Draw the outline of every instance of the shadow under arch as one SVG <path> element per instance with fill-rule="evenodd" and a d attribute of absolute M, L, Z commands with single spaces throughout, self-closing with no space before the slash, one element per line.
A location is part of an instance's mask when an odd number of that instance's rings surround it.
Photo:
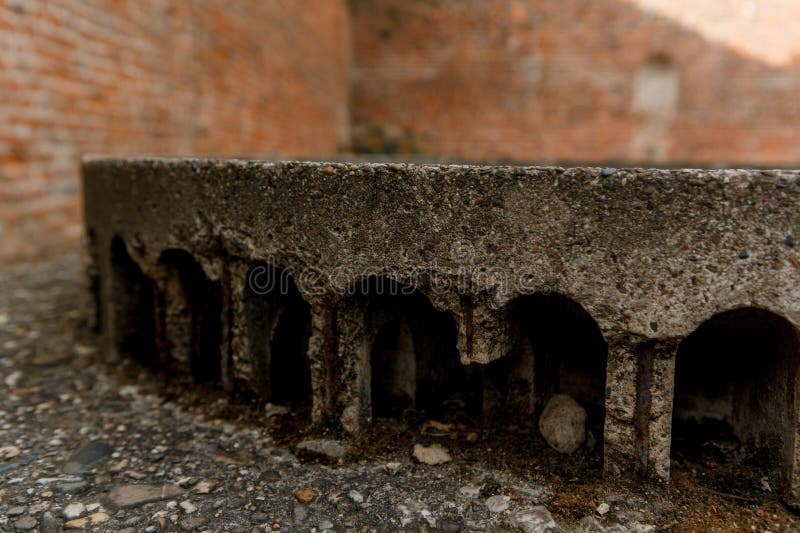
<path fill-rule="evenodd" d="M 312 397 L 311 372 L 307 351 L 311 328 L 311 306 L 303 298 L 294 280 L 288 271 L 265 263 L 258 263 L 250 269 L 243 299 L 245 337 L 247 341 L 247 358 L 251 365 L 251 382 L 245 386 L 253 390 L 265 400 L 277 404 L 288 404 L 294 407 L 311 407 Z"/>
<path fill-rule="evenodd" d="M 167 249 L 159 256 L 159 266 L 163 273 L 159 286 L 159 297 L 162 360 L 168 365 L 190 371 L 201 381 L 214 381 L 219 378 L 221 365 L 222 321 L 222 293 L 220 281 L 209 280 L 201 266 L 189 252 L 181 249 Z"/>
<path fill-rule="evenodd" d="M 507 308 L 513 344 L 512 352 L 506 357 L 489 364 L 486 369 L 484 411 L 492 419 L 512 418 L 522 426 L 534 426 L 547 400 L 555 394 L 568 394 L 587 411 L 587 427 L 598 441 L 602 442 L 605 411 L 606 366 L 608 347 L 596 322 L 580 304 L 566 296 L 556 293 L 537 293 L 518 297 L 510 302 Z"/>
<path fill-rule="evenodd" d="M 679 462 L 714 460 L 715 464 L 728 466 L 715 469 L 731 486 L 732 490 L 741 485 L 758 486 L 763 475 L 768 475 L 773 487 L 778 486 L 784 496 L 789 488 L 790 480 L 797 478 L 798 453 L 795 449 L 796 431 L 799 419 L 796 405 L 800 356 L 800 339 L 797 328 L 786 318 L 762 308 L 744 307 L 719 313 L 708 319 L 680 343 L 676 357 L 671 446 L 671 457 Z M 755 467 L 749 471 L 741 467 Z"/>
<path fill-rule="evenodd" d="M 123 239 L 116 235 L 111 241 L 111 304 L 113 308 L 115 345 L 121 354 L 129 355 L 145 364 L 154 365 L 158 362 L 155 339 L 156 317 L 154 302 L 154 284 L 130 255 Z"/>
<path fill-rule="evenodd" d="M 462 365 L 457 348 L 457 329 L 455 321 L 449 313 L 435 309 L 428 297 L 414 288 L 387 277 L 373 276 L 360 279 L 353 288 L 354 297 L 364 303 L 366 327 L 369 349 L 371 414 L 373 418 L 399 418 L 408 410 L 422 412 L 427 418 L 446 418 L 450 416 L 474 416 L 479 414 L 481 389 L 479 376 L 475 369 Z"/>

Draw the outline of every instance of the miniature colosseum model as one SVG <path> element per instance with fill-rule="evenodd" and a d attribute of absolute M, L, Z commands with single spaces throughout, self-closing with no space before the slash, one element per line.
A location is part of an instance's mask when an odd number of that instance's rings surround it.
<path fill-rule="evenodd" d="M 333 426 L 357 436 L 374 417 L 389 417 L 408 406 L 434 411 L 456 393 L 468 408 L 484 416 L 508 410 L 534 419 L 552 393 L 568 393 L 587 410 L 589 427 L 602 434 L 605 473 L 668 480 L 671 448 L 709 421 L 726 426 L 740 442 L 743 457 L 759 462 L 789 504 L 800 504 L 800 339 L 800 266 L 794 239 L 800 229 L 800 173 L 787 171 L 623 169 L 440 165 L 358 164 L 177 159 L 96 159 L 85 160 L 85 208 L 92 283 L 98 299 L 98 318 L 110 358 L 128 352 L 222 383 L 227 389 L 254 392 L 273 402 L 310 405 L 311 423 Z"/>

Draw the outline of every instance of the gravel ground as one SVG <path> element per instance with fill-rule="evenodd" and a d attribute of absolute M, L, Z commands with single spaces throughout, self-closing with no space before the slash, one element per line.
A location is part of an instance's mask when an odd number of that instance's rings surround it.
<path fill-rule="evenodd" d="M 716 469 L 707 465 L 677 465 L 671 488 L 600 484 L 598 452 L 584 451 L 569 459 L 548 449 L 535 438 L 520 438 L 513 427 L 504 432 L 452 422 L 408 421 L 377 424 L 369 437 L 362 443 L 322 443 L 328 454 L 321 463 L 296 454 L 296 443 L 316 437 L 338 437 L 304 434 L 302 421 L 290 414 L 273 416 L 262 405 L 226 395 L 211 385 L 199 385 L 184 377 L 171 377 L 131 362 L 113 366 L 102 361 L 91 325 L 93 311 L 84 282 L 82 260 L 76 253 L 50 262 L 0 271 L 0 531 L 82 529 L 101 531 L 574 531 L 799 531 L 800 523 L 763 485 L 732 495 L 714 483 Z M 415 444 L 445 446 L 453 460 L 438 465 L 420 464 L 411 453 Z"/>

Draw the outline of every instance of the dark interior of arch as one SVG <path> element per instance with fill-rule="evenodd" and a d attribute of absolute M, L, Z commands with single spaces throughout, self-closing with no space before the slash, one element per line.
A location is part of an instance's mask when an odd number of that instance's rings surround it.
<path fill-rule="evenodd" d="M 249 278 L 255 280 L 248 283 L 245 292 L 244 311 L 245 325 L 248 331 L 250 358 L 253 366 L 252 387 L 271 403 L 288 404 L 297 407 L 306 407 L 311 405 L 311 374 L 307 351 L 311 328 L 311 315 L 310 306 L 302 297 L 292 277 L 284 270 L 265 264 L 260 264 L 251 269 Z"/>
<path fill-rule="evenodd" d="M 177 284 L 176 291 L 167 294 L 166 298 L 180 299 L 183 305 L 180 312 L 185 313 L 187 328 L 180 333 L 188 338 L 170 340 L 173 347 L 183 343 L 187 346 L 190 369 L 197 378 L 204 381 L 213 381 L 219 378 L 221 359 L 222 327 L 222 294 L 220 282 L 208 279 L 200 265 L 191 254 L 183 250 L 173 249 L 163 252 L 160 262 L 174 278 Z M 168 309 L 174 302 L 166 301 L 164 306 Z"/>
<path fill-rule="evenodd" d="M 111 243 L 112 284 L 114 312 L 116 318 L 115 333 L 120 351 L 144 363 L 153 364 L 157 361 L 154 338 L 155 328 L 155 308 L 153 304 L 154 287 L 152 282 L 130 256 L 123 240 L 116 236 Z"/>
<path fill-rule="evenodd" d="M 595 321 L 580 304 L 560 294 L 552 293 L 521 296 L 509 304 L 510 333 L 514 339 L 512 354 L 492 363 L 486 368 L 485 405 L 487 414 L 495 419 L 514 417 L 520 423 L 534 425 L 546 401 L 554 394 L 568 394 L 587 411 L 588 427 L 598 439 L 602 435 L 605 413 L 605 393 L 607 345 Z"/>
<path fill-rule="evenodd" d="M 481 401 L 480 377 L 475 369 L 461 364 L 457 348 L 457 333 L 455 321 L 449 313 L 436 310 L 428 298 L 419 291 L 390 279 L 373 277 L 366 280 L 357 289 L 358 294 L 367 299 L 367 328 L 373 334 L 370 355 L 372 415 L 377 418 L 399 418 L 409 410 L 422 413 L 427 417 L 444 419 L 453 416 L 473 417 L 480 413 Z"/>
<path fill-rule="evenodd" d="M 676 459 L 712 454 L 716 460 L 780 468 L 787 465 L 791 442 L 786 436 L 794 434 L 795 418 L 793 411 L 795 381 L 800 357 L 797 332 L 791 323 L 778 315 L 762 309 L 746 308 L 718 314 L 705 322 L 681 343 L 676 358 L 672 437 L 672 454 Z"/>

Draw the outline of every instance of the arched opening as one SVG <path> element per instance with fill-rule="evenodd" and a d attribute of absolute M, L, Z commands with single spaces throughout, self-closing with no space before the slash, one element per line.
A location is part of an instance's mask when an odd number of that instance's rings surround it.
<path fill-rule="evenodd" d="M 373 277 L 363 280 L 356 289 L 357 296 L 366 299 L 366 323 L 370 345 L 370 392 L 373 418 L 399 418 L 409 411 L 416 412 L 429 419 L 442 419 L 457 415 L 473 416 L 480 411 L 480 391 L 478 375 L 474 370 L 461 364 L 456 345 L 457 333 L 455 321 L 448 313 L 436 310 L 428 298 L 417 290 L 384 277 Z"/>
<path fill-rule="evenodd" d="M 787 320 L 771 312 L 756 308 L 743 308 L 717 314 L 702 324 L 680 344 L 676 357 L 671 452 L 672 457 L 679 465 L 683 463 L 714 467 L 712 476 L 727 487 L 726 492 L 740 488 L 746 491 L 763 485 L 763 479 L 766 475 L 772 488 L 783 487 L 794 462 L 794 437 L 797 420 L 794 404 L 800 347 L 796 328 Z"/>
<path fill-rule="evenodd" d="M 197 261 L 185 250 L 171 249 L 162 254 L 160 260 L 164 275 L 161 285 L 161 324 L 166 352 L 165 357 L 167 363 L 189 370 L 199 379 L 211 381 L 219 378 L 222 336 L 222 295 L 220 282 L 209 279 Z"/>
<path fill-rule="evenodd" d="M 152 281 L 145 275 L 139 266 L 130 256 L 123 240 L 116 236 L 111 243 L 112 288 L 111 303 L 114 315 L 114 332 L 116 347 L 121 354 L 129 355 L 142 362 L 153 365 L 157 360 L 155 342 L 155 308 L 153 304 L 154 288 Z"/>
<path fill-rule="evenodd" d="M 592 434 L 587 437 L 588 442 L 601 442 L 605 415 L 605 389 L 607 345 L 595 321 L 580 304 L 562 295 L 553 293 L 545 294 L 538 293 L 517 298 L 508 307 L 511 332 L 514 340 L 512 354 L 491 364 L 486 369 L 485 412 L 494 420 L 510 419 L 520 426 L 535 426 L 547 402 L 555 395 L 568 395 L 586 411 L 586 428 Z"/>
<path fill-rule="evenodd" d="M 244 320 L 248 349 L 247 358 L 251 365 L 251 382 L 247 386 L 259 394 L 267 401 L 281 405 L 288 404 L 294 407 L 309 407 L 311 403 L 311 374 L 307 351 L 311 328 L 311 317 L 310 306 L 302 297 L 292 277 L 284 270 L 260 263 L 250 270 L 244 297 Z"/>

